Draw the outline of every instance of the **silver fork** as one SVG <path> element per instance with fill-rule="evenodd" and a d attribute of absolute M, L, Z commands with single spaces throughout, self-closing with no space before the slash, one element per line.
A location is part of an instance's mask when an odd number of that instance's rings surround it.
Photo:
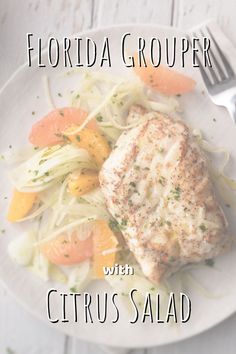
<path fill-rule="evenodd" d="M 199 32 L 202 37 L 206 37 L 211 40 L 210 53 L 210 57 L 212 60 L 212 67 L 204 67 L 201 62 L 198 55 L 196 57 L 203 80 L 208 91 L 208 93 L 212 101 L 217 105 L 226 107 L 234 123 L 236 123 L 236 75 L 231 65 L 217 43 L 210 29 L 206 25 L 206 33 L 204 33 L 203 29 L 198 29 L 200 30 L 192 33 L 193 37 L 199 38 L 198 32 Z M 203 54 L 203 50 L 199 40 L 199 45 L 200 53 Z M 215 49 L 213 52 L 212 44 L 214 44 Z M 191 44 L 191 41 L 189 35 L 188 37 Z"/>

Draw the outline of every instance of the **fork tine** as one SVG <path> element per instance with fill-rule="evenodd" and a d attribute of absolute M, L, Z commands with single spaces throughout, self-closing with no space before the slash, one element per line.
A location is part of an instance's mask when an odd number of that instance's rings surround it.
<path fill-rule="evenodd" d="M 212 85 L 212 84 L 202 65 L 200 60 L 199 59 L 197 54 L 196 56 L 196 60 L 200 70 L 201 74 L 201 75 L 206 86 L 207 87 L 211 87 Z M 189 40 L 191 46 L 192 46 L 190 37 L 191 36 L 187 35 L 187 39 Z M 193 34 L 196 38 L 196 34 L 194 33 Z"/>
<path fill-rule="evenodd" d="M 209 27 L 206 27 L 212 39 L 215 46 L 218 51 L 220 57 L 223 63 L 228 76 L 229 77 L 234 76 L 235 74 L 233 69 L 228 60 L 223 53 L 219 47 L 219 46 L 216 41 L 213 35 L 212 34 L 211 29 L 210 31 Z"/>
<path fill-rule="evenodd" d="M 210 72 L 211 76 L 213 80 L 213 84 L 215 84 L 219 83 L 219 79 L 216 74 L 212 67 L 209 67 L 208 69 Z M 203 54 L 203 49 L 201 44 L 199 40 L 199 43 L 198 44 L 201 51 L 202 56 Z M 200 31 L 200 32 L 203 36 L 204 37 L 206 36 Z M 205 70 L 206 72 L 206 67 Z"/>
<path fill-rule="evenodd" d="M 215 56 L 213 50 L 212 52 L 212 48 L 210 48 L 211 54 L 211 56 L 215 65 L 217 69 L 221 80 L 225 80 L 227 77 L 221 67 Z M 204 34 L 202 29 L 200 29 L 200 32 L 203 37 L 206 37 L 205 34 Z M 211 73 L 213 74 L 214 72 L 211 67 L 210 69 Z"/>

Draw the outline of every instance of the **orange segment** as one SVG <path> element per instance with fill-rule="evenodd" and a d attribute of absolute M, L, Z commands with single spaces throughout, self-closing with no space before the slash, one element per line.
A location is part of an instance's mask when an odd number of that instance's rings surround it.
<path fill-rule="evenodd" d="M 77 173 L 72 173 L 69 178 L 68 185 L 68 189 L 70 193 L 71 194 L 78 197 L 90 191 L 99 186 L 99 181 L 97 172 L 93 171 L 85 171 L 87 172 Z"/>
<path fill-rule="evenodd" d="M 35 202 L 37 197 L 37 193 L 31 193 L 21 192 L 15 189 L 13 193 L 13 196 L 11 200 L 7 216 L 8 221 L 13 222 L 17 221 L 21 219 L 27 215 L 32 208 Z"/>
<path fill-rule="evenodd" d="M 68 138 L 79 147 L 87 150 L 91 155 L 94 159 L 96 163 L 99 167 L 102 165 L 109 155 L 111 150 L 109 145 L 107 141 L 103 135 L 99 132 L 88 128 L 83 128 L 79 133 L 72 135 L 68 135 Z"/>
<path fill-rule="evenodd" d="M 169 95 L 173 95 L 182 94 L 193 90 L 196 84 L 194 80 L 187 76 L 162 65 L 157 67 L 153 67 L 150 62 L 146 60 L 147 64 L 147 67 L 139 66 L 138 56 L 136 53 L 134 56 L 135 61 L 135 65 L 134 70 L 135 72 L 146 85 L 151 87 L 153 90 Z"/>
<path fill-rule="evenodd" d="M 55 238 L 41 245 L 40 249 L 45 256 L 51 262 L 58 265 L 69 265 L 79 263 L 91 257 L 92 255 L 93 247 L 92 238 L 89 236 L 86 240 L 81 240 L 78 238 L 76 233 L 71 234 L 73 235 L 62 234 Z"/>
<path fill-rule="evenodd" d="M 65 130 L 74 125 L 78 125 L 82 124 L 87 116 L 87 112 L 86 112 L 81 109 L 70 107 L 66 107 L 64 108 L 56 109 L 52 111 L 33 125 L 29 137 L 29 141 L 34 145 L 40 147 L 44 147 L 59 144 L 65 143 L 67 139 L 63 134 Z M 89 122 L 87 126 L 91 129 L 96 129 L 97 125 L 95 120 Z"/>
<path fill-rule="evenodd" d="M 113 266 L 115 262 L 116 257 L 116 253 L 115 249 L 118 243 L 116 238 L 114 234 L 108 225 L 106 221 L 102 220 L 97 220 L 95 224 L 94 234 L 93 239 L 94 258 L 93 259 L 93 268 L 96 278 L 100 279 L 104 278 L 104 273 L 103 268 L 104 266 L 109 267 Z"/>

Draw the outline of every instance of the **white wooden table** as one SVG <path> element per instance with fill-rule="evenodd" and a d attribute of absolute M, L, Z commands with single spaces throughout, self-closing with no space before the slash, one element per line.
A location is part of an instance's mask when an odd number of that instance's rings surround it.
<path fill-rule="evenodd" d="M 26 61 L 26 33 L 31 32 L 43 38 L 45 43 L 48 37 L 53 34 L 59 39 L 63 37 L 89 28 L 113 24 L 137 22 L 173 25 L 182 28 L 189 28 L 209 18 L 215 18 L 232 41 L 236 46 L 236 0 L 231 0 L 100 0 L 0 0 L 0 87 L 17 68 Z M 6 354 L 94 354 L 100 354 L 104 351 L 96 346 L 63 335 L 52 328 L 34 318 L 22 308 L 0 287 L 0 354 Z M 158 353 L 162 354 L 209 353 L 220 354 L 224 352 L 231 354 L 235 353 L 236 343 L 235 331 L 236 327 L 236 314 L 223 323 L 209 331 L 186 341 L 158 348 L 131 351 L 136 354 L 146 353 L 151 354 Z"/>

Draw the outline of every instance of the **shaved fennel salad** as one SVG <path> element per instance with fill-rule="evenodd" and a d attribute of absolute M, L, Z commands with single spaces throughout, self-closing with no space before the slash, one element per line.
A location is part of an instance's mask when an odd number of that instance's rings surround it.
<path fill-rule="evenodd" d="M 164 88 L 157 78 L 144 78 L 138 73 L 126 79 L 99 71 L 78 73 L 80 85 L 77 91 L 73 92 L 68 107 L 56 108 L 33 125 L 29 138 L 30 145 L 16 152 L 4 152 L 4 159 L 10 167 L 10 176 L 14 189 L 7 217 L 11 223 L 27 223 L 27 231 L 9 244 L 9 254 L 18 264 L 26 267 L 45 281 L 50 280 L 66 284 L 71 291 L 81 291 L 94 279 L 105 279 L 117 292 L 126 293 L 133 287 L 139 289 L 141 299 L 150 288 L 154 293 L 157 287 L 144 277 L 139 266 L 126 246 L 122 236 L 122 221 L 120 225 L 109 213 L 99 186 L 99 171 L 104 160 L 108 157 L 121 133 L 141 123 L 142 119 L 133 119 L 131 124 L 126 121 L 131 106 L 136 105 L 176 117 L 181 109 L 176 95 L 192 90 L 192 84 L 181 91 L 178 87 L 173 93 L 172 81 L 165 83 Z M 135 268 L 135 274 L 130 276 L 104 275 L 104 268 L 127 263 Z M 234 182 L 225 176 L 222 169 L 219 175 L 229 187 L 236 189 Z M 169 292 L 168 282 L 158 285 L 158 291 Z M 206 144 L 199 132 L 194 134 L 202 147 Z M 168 96 L 168 85 L 172 88 Z M 208 151 L 215 152 L 207 146 Z"/>

